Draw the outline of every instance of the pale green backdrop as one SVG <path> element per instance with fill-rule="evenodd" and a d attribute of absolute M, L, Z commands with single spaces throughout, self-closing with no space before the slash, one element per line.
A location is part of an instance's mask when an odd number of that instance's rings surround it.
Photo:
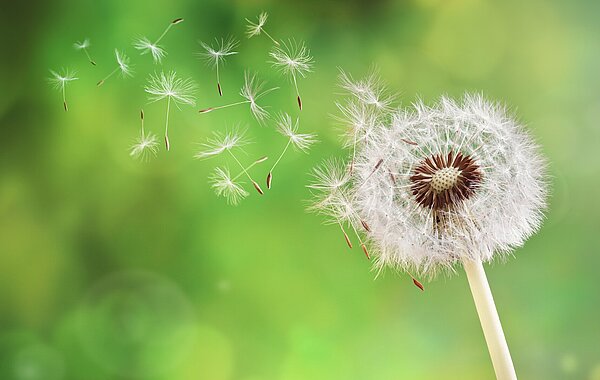
<path fill-rule="evenodd" d="M 407 278 L 388 271 L 378 280 L 358 247 L 349 252 L 338 229 L 306 211 L 308 171 L 323 158 L 341 155 L 339 125 L 334 121 L 338 66 L 359 77 L 375 64 L 403 105 L 419 97 L 432 102 L 442 94 L 460 96 L 463 91 L 478 91 L 509 104 L 537 138 L 549 160 L 553 189 L 545 227 L 511 258 L 487 268 L 518 373 L 522 379 L 600 379 L 599 227 L 600 145 L 600 3 L 593 1 L 484 1 L 480 0 L 348 1 L 69 1 L 5 2 L 0 12 L 2 46 L 0 68 L 0 379 L 64 379 L 255 380 L 278 379 L 489 379 L 493 371 L 464 274 L 435 279 L 422 294 Z M 245 69 L 252 69 L 281 90 L 264 99 L 273 113 L 282 110 L 298 116 L 292 86 L 267 64 L 270 41 L 264 37 L 244 38 L 245 18 L 255 18 L 262 9 L 271 13 L 266 29 L 277 38 L 305 40 L 316 62 L 314 72 L 300 82 L 305 107 L 301 114 L 301 129 L 318 133 L 321 141 L 309 155 L 289 151 L 276 172 L 273 189 L 262 197 L 255 193 L 235 208 L 214 195 L 206 180 L 215 166 L 228 162 L 223 157 L 201 162 L 192 158 L 198 144 L 214 131 L 238 124 L 246 125 L 254 141 L 244 159 L 277 154 L 286 141 L 274 132 L 272 122 L 261 128 L 244 107 L 199 116 L 197 109 L 237 100 Z M 148 104 L 142 88 L 150 72 L 161 69 L 132 48 L 132 40 L 142 35 L 154 38 L 176 17 L 185 17 L 162 41 L 169 53 L 161 67 L 197 81 L 198 106 L 173 109 L 170 125 L 172 150 L 145 164 L 131 159 L 127 151 L 138 130 L 138 109 L 145 108 L 147 128 L 161 136 L 165 103 Z M 229 35 L 242 39 L 238 54 L 222 70 L 223 99 L 218 99 L 212 71 L 194 56 L 200 49 L 198 41 Z M 60 94 L 47 84 L 48 69 L 75 68 L 80 79 L 67 88 L 70 112 L 64 113 Z M 135 78 L 112 78 L 99 89 L 94 84 L 114 67 L 113 48 L 125 49 L 135 65 Z M 89 36 L 95 68 L 71 44 Z M 252 171 L 262 183 L 267 166 Z"/>

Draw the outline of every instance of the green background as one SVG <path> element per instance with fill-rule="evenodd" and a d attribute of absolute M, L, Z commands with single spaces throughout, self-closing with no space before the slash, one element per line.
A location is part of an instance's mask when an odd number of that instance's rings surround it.
<path fill-rule="evenodd" d="M 340 128 L 334 120 L 338 66 L 360 77 L 374 64 L 405 106 L 419 97 L 429 102 L 445 93 L 458 97 L 465 91 L 482 91 L 490 98 L 506 101 L 537 138 L 551 163 L 552 193 L 545 226 L 509 259 L 486 267 L 517 370 L 522 379 L 600 379 L 600 284 L 598 274 L 600 104 L 600 3 L 593 1 L 508 0 L 503 2 L 435 0 L 350 2 L 298 1 L 111 1 L 4 2 L 0 14 L 2 43 L 0 79 L 0 379 L 242 379 L 492 379 L 493 372 L 464 273 L 433 280 L 422 294 L 406 276 L 389 271 L 377 279 L 359 247 L 348 251 L 339 230 L 305 211 L 310 168 L 328 156 L 341 156 Z M 235 208 L 214 194 L 206 180 L 215 166 L 228 163 L 225 156 L 201 162 L 191 157 L 209 133 L 238 124 L 247 125 L 254 142 L 241 157 L 246 163 L 261 155 L 276 156 L 286 141 L 273 131 L 273 122 L 260 128 L 244 106 L 199 116 L 197 109 L 237 100 L 245 69 L 252 69 L 281 90 L 264 98 L 271 110 L 299 115 L 292 86 L 267 63 L 270 41 L 264 36 L 244 38 L 245 18 L 255 18 L 262 9 L 271 13 L 266 28 L 275 38 L 305 40 L 316 60 L 314 73 L 299 82 L 305 108 L 301 114 L 301 130 L 318 132 L 321 142 L 308 154 L 289 151 L 275 173 L 272 189 L 261 197 L 247 184 L 251 195 Z M 139 131 L 138 109 L 145 108 L 147 128 L 162 137 L 165 102 L 149 104 L 142 88 L 150 72 L 161 69 L 132 48 L 133 39 L 142 35 L 155 39 L 176 16 L 186 18 L 161 41 L 169 53 L 161 67 L 197 81 L 198 106 L 171 110 L 171 152 L 161 151 L 149 164 L 131 160 L 127 150 Z M 200 49 L 198 42 L 232 34 L 241 40 L 239 52 L 222 71 L 223 99 L 218 98 L 212 70 L 194 56 Z M 48 69 L 75 68 L 80 79 L 67 87 L 70 112 L 64 113 L 59 93 L 47 84 Z M 112 78 L 99 89 L 94 84 L 115 67 L 113 48 L 125 49 L 135 65 L 135 78 Z M 90 52 L 99 65 L 93 68 L 71 44 L 86 37 L 91 38 Z M 266 163 L 252 171 L 262 184 L 270 164 Z"/>

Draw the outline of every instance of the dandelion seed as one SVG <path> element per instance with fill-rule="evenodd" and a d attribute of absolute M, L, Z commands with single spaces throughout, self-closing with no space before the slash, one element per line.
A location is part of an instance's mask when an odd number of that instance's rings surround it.
<path fill-rule="evenodd" d="M 136 40 L 133 45 L 136 49 L 141 51 L 140 55 L 144 55 L 150 53 L 152 56 L 155 63 L 160 63 L 161 61 L 167 54 L 163 47 L 160 46 L 159 43 L 162 39 L 173 26 L 179 24 L 185 20 L 182 18 L 177 18 L 171 22 L 159 37 L 159 38 L 152 43 L 147 37 L 142 37 Z"/>
<path fill-rule="evenodd" d="M 76 73 L 75 71 L 71 71 L 68 69 L 63 69 L 60 73 L 50 70 L 51 76 L 48 80 L 51 85 L 62 93 L 63 105 L 65 111 L 68 111 L 66 96 L 66 87 L 69 82 L 80 79 L 75 77 Z"/>
<path fill-rule="evenodd" d="M 279 116 L 277 123 L 277 131 L 284 136 L 288 138 L 288 141 L 280 155 L 271 168 L 267 176 L 267 188 L 270 189 L 272 181 L 272 174 L 275 168 L 281 160 L 290 146 L 291 145 L 299 150 L 303 152 L 307 152 L 313 144 L 317 142 L 315 134 L 306 134 L 298 133 L 299 120 L 293 121 L 290 115 L 284 113 Z"/>
<path fill-rule="evenodd" d="M 168 134 L 170 106 L 172 101 L 175 105 L 184 104 L 195 106 L 195 98 L 194 93 L 197 87 L 192 80 L 178 78 L 174 70 L 167 73 L 162 72 L 151 75 L 145 88 L 145 92 L 149 94 L 149 101 L 154 102 L 167 99 L 167 103 L 165 127 L 165 143 L 167 151 L 171 150 Z"/>
<path fill-rule="evenodd" d="M 304 77 L 307 73 L 312 71 L 312 67 L 314 62 L 308 49 L 303 42 L 301 44 L 291 40 L 279 46 L 274 47 L 270 54 L 273 59 L 271 62 L 273 66 L 277 68 L 285 75 L 290 77 L 294 85 L 297 96 L 297 100 L 300 110 L 302 110 L 302 103 L 297 83 L 298 77 Z"/>
<path fill-rule="evenodd" d="M 366 77 L 360 80 L 356 80 L 349 74 L 341 70 L 339 78 L 341 87 L 350 93 L 359 101 L 365 105 L 372 106 L 382 110 L 388 110 L 395 97 L 389 95 L 385 85 L 384 85 L 379 77 L 377 70 L 373 69 Z"/>
<path fill-rule="evenodd" d="M 227 200 L 228 204 L 235 205 L 250 194 L 238 183 L 232 178 L 227 168 L 216 168 L 215 173 L 211 176 L 210 180 L 212 188 L 213 188 L 218 196 L 224 196 Z"/>
<path fill-rule="evenodd" d="M 233 149 L 241 147 L 247 144 L 248 142 L 245 137 L 245 131 L 240 131 L 236 129 L 224 133 L 216 132 L 213 133 L 213 137 L 207 139 L 207 142 L 201 144 L 201 149 L 194 157 L 198 159 L 204 159 L 216 156 L 226 152 L 230 155 L 241 169 L 243 173 L 251 182 L 259 194 L 265 194 L 258 184 L 250 175 L 248 171 L 254 164 L 262 162 L 266 160 L 266 158 L 262 158 L 249 167 L 245 167 L 238 159 L 236 155 L 232 151 Z"/>
<path fill-rule="evenodd" d="M 253 38 L 251 37 L 257 36 L 263 33 L 276 45 L 278 46 L 281 44 L 273 38 L 270 34 L 268 34 L 264 27 L 268 18 L 268 14 L 265 12 L 261 12 L 258 17 L 256 23 L 246 19 L 247 23 L 248 23 L 246 33 L 248 38 Z"/>
<path fill-rule="evenodd" d="M 201 41 L 201 46 L 205 49 L 206 53 L 201 53 L 200 56 L 204 58 L 208 64 L 214 66 L 216 70 L 217 87 L 220 96 L 222 96 L 222 90 L 220 82 L 219 69 L 219 64 L 224 65 L 226 57 L 237 54 L 237 52 L 233 50 L 237 48 L 238 42 L 230 36 L 228 39 L 220 39 L 222 40 L 215 39 L 215 44 L 211 46 Z"/>
<path fill-rule="evenodd" d="M 160 63 L 167 53 L 162 47 L 152 42 L 144 36 L 134 42 L 134 48 L 141 51 L 141 55 L 145 54 L 150 53 L 155 63 Z"/>
<path fill-rule="evenodd" d="M 224 196 L 227 200 L 228 204 L 236 205 L 243 199 L 250 194 L 242 187 L 242 183 L 236 182 L 238 178 L 245 174 L 244 170 L 235 177 L 231 177 L 228 168 L 216 168 L 214 173 L 210 180 L 212 186 L 218 196 Z M 260 158 L 248 166 L 245 171 L 249 170 L 256 165 L 265 161 L 269 158 L 265 156 Z"/>
<path fill-rule="evenodd" d="M 270 116 L 266 109 L 258 104 L 257 102 L 260 98 L 273 91 L 278 89 L 278 87 L 262 90 L 266 83 L 261 81 L 253 74 L 246 72 L 245 75 L 245 81 L 244 85 L 240 91 L 239 95 L 245 99 L 245 100 L 224 105 L 215 107 L 212 107 L 200 110 L 199 113 L 207 113 L 216 110 L 230 107 L 249 103 L 251 112 L 258 122 L 261 123 Z"/>
<path fill-rule="evenodd" d="M 88 49 L 90 46 L 90 40 L 86 38 L 82 42 L 78 41 L 73 45 L 76 50 L 82 50 L 85 54 L 90 63 L 94 66 L 96 66 L 96 62 L 92 59 L 88 51 Z"/>
<path fill-rule="evenodd" d="M 206 143 L 200 144 L 202 148 L 194 157 L 198 159 L 203 159 L 215 156 L 227 151 L 247 145 L 249 142 L 245 136 L 245 131 L 239 131 L 237 128 L 223 133 L 217 131 L 213 133 L 213 137 L 208 138 Z"/>
<path fill-rule="evenodd" d="M 101 86 L 107 80 L 115 74 L 119 72 L 123 78 L 129 77 L 133 76 L 132 66 L 130 64 L 130 59 L 124 53 L 119 51 L 115 48 L 115 56 L 117 63 L 117 67 L 112 71 L 104 78 L 97 83 L 97 86 Z"/>
<path fill-rule="evenodd" d="M 344 85 L 356 97 L 345 106 L 348 115 L 360 114 L 366 106 L 375 109 L 375 117 L 366 119 L 369 138 L 357 139 L 355 155 L 355 170 L 343 178 L 338 167 L 330 169 L 331 164 L 315 169 L 316 184 L 310 187 L 317 192 L 312 209 L 328 216 L 333 222 L 346 223 L 355 229 L 365 221 L 370 229 L 365 231 L 378 269 L 388 266 L 405 270 L 419 289 L 425 288 L 409 270 L 421 275 L 432 277 L 441 270 L 452 270 L 461 263 L 467 275 L 494 367 L 498 378 L 517 378 L 486 277 L 483 265 L 522 245 L 541 225 L 547 194 L 546 164 L 532 138 L 506 111 L 505 107 L 488 101 L 480 95 L 465 95 L 461 102 L 444 97 L 433 107 L 418 102 L 408 109 L 391 110 L 375 97 L 363 95 L 373 79 L 351 86 L 349 78 Z"/>
<path fill-rule="evenodd" d="M 150 133 L 146 134 L 144 127 L 144 114 L 143 110 L 140 111 L 141 123 L 141 128 L 140 135 L 135 141 L 130 150 L 130 156 L 141 160 L 142 161 L 147 161 L 152 156 L 156 156 L 158 148 L 158 141 L 156 135 Z"/>

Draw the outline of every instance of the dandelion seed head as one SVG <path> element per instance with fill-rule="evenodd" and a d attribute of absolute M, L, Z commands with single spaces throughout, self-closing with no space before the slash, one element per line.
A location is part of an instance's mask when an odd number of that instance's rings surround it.
<path fill-rule="evenodd" d="M 332 160 L 314 170 L 315 182 L 310 186 L 317 196 L 312 208 L 341 223 L 346 222 L 359 230 L 362 220 L 370 227 L 364 237 L 371 245 L 377 268 L 389 266 L 432 277 L 441 270 L 452 270 L 453 266 L 463 260 L 490 261 L 519 247 L 541 226 L 547 195 L 546 164 L 537 145 L 525 130 L 506 110 L 504 106 L 489 101 L 480 95 L 467 94 L 460 102 L 444 97 L 432 107 L 419 102 L 408 108 L 396 110 L 377 109 L 377 113 L 364 118 L 364 107 L 370 107 L 355 96 L 357 90 L 353 90 L 354 99 L 341 106 L 343 116 L 351 116 L 346 122 L 351 125 L 366 123 L 358 129 L 370 131 L 369 139 L 357 139 L 354 170 L 350 172 L 344 164 Z"/>
<path fill-rule="evenodd" d="M 179 104 L 187 104 L 193 106 L 195 105 L 195 98 L 194 93 L 196 89 L 195 83 L 190 79 L 184 79 L 177 77 L 176 72 L 172 71 L 167 73 L 163 72 L 151 74 L 144 91 L 149 94 L 150 101 L 153 102 L 168 98 Z"/>
<path fill-rule="evenodd" d="M 239 43 L 232 37 L 225 39 L 216 39 L 212 45 L 203 42 L 199 42 L 205 51 L 199 55 L 204 58 L 208 64 L 215 66 L 224 63 L 225 57 L 237 54 L 235 50 Z"/>
<path fill-rule="evenodd" d="M 139 137 L 135 140 L 134 144 L 130 147 L 130 156 L 134 158 L 139 159 L 142 161 L 146 161 L 150 159 L 150 157 L 157 155 L 159 143 L 157 136 L 151 133 L 147 133 L 141 132 Z"/>
<path fill-rule="evenodd" d="M 269 53 L 272 59 L 271 63 L 283 73 L 293 78 L 300 76 L 304 77 L 307 73 L 312 71 L 313 64 L 314 62 L 309 50 L 303 42 L 298 43 L 293 40 L 286 41 L 279 46 L 274 46 L 272 51 Z"/>
<path fill-rule="evenodd" d="M 122 77 L 133 76 L 133 71 L 131 66 L 129 57 L 124 54 L 124 53 L 119 51 L 115 48 L 115 55 L 119 68 Z"/>
<path fill-rule="evenodd" d="M 276 126 L 279 133 L 289 138 L 293 146 L 299 150 L 305 152 L 307 152 L 313 144 L 317 142 L 316 135 L 314 134 L 308 134 L 298 133 L 299 123 L 299 119 L 293 120 L 290 115 L 286 113 L 283 113 L 279 115 Z"/>
<path fill-rule="evenodd" d="M 240 130 L 239 128 L 235 128 L 224 133 L 218 131 L 213 133 L 212 137 L 208 138 L 206 142 L 200 144 L 201 148 L 194 157 L 198 159 L 203 159 L 212 157 L 233 149 L 247 145 L 249 141 L 245 138 L 245 130 Z"/>
<path fill-rule="evenodd" d="M 56 89 L 61 90 L 65 87 L 67 83 L 79 79 L 75 76 L 76 72 L 72 70 L 68 69 L 63 69 L 59 72 L 50 69 L 51 77 L 47 79 L 51 85 Z"/>
<path fill-rule="evenodd" d="M 261 12 L 257 18 L 257 22 L 253 22 L 247 19 L 246 20 L 248 23 L 246 33 L 248 38 L 250 38 L 254 36 L 260 35 L 263 30 L 263 28 L 266 23 L 268 18 L 268 14 L 265 12 Z"/>
<path fill-rule="evenodd" d="M 90 40 L 87 38 L 82 41 L 78 41 L 73 44 L 74 48 L 77 50 L 81 50 L 86 49 L 90 47 Z"/>
<path fill-rule="evenodd" d="M 160 45 L 152 43 L 150 40 L 145 37 L 141 37 L 134 42 L 134 48 L 141 51 L 140 55 L 144 55 L 150 53 L 152 56 L 155 63 L 160 63 L 167 53 Z"/>
<path fill-rule="evenodd" d="M 210 179 L 211 186 L 214 190 L 217 196 L 222 196 L 226 198 L 228 204 L 233 205 L 237 205 L 242 200 L 250 194 L 242 187 L 240 183 L 236 182 L 231 176 L 228 168 L 221 168 L 217 167 Z"/>

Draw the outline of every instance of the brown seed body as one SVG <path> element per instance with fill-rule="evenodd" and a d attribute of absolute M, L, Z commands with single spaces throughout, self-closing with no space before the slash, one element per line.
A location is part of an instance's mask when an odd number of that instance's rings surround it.
<path fill-rule="evenodd" d="M 413 278 L 412 279 L 412 280 L 415 286 L 416 286 L 422 291 L 424 291 L 424 287 L 417 279 Z"/>
<path fill-rule="evenodd" d="M 253 181 L 252 180 L 253 185 L 257 191 L 260 195 L 263 195 L 264 193 L 263 191 L 257 182 Z"/>
<path fill-rule="evenodd" d="M 272 178 L 272 174 L 270 171 L 267 176 L 266 182 L 268 190 L 269 189 L 271 189 Z"/>

